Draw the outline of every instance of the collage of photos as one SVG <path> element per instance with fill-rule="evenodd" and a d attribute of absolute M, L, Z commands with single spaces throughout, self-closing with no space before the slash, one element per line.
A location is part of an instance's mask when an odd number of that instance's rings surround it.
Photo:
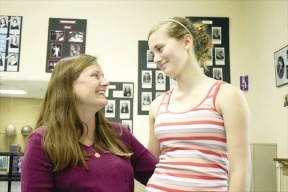
<path fill-rule="evenodd" d="M 138 44 L 139 57 L 138 70 L 138 93 L 139 97 L 141 97 L 138 101 L 138 114 L 144 115 L 148 114 L 151 102 L 157 97 L 175 86 L 176 82 L 173 78 L 166 77 L 163 71 L 157 68 L 156 64 L 154 62 L 154 58 L 148 47 L 148 41 L 139 41 Z"/>
<path fill-rule="evenodd" d="M 138 93 L 139 97 L 141 97 L 138 101 L 138 115 L 148 115 L 151 102 L 157 97 L 167 91 L 175 87 L 177 81 L 172 77 L 170 78 L 165 76 L 165 74 L 158 68 L 154 62 L 154 55 L 150 52 L 147 41 L 138 41 Z M 209 71 L 202 71 L 208 76 L 217 80 L 223 80 L 230 84 L 230 67 L 229 44 L 229 18 L 213 17 L 185 17 L 195 22 L 200 22 L 206 25 L 207 31 L 210 35 L 212 39 L 213 47 L 210 51 L 209 57 L 207 63 Z"/>
<path fill-rule="evenodd" d="M 106 118 L 111 121 L 121 123 L 121 124 L 129 129 L 129 131 L 133 133 L 133 100 L 134 84 L 132 83 L 110 82 L 110 84 L 107 89 L 106 94 L 106 98 L 107 96 L 108 103 L 103 110 L 104 113 Z"/>
<path fill-rule="evenodd" d="M 206 75 L 213 78 L 217 80 L 222 80 L 227 82 L 230 83 L 230 67 L 229 44 L 229 18 L 225 18 L 217 17 L 219 18 L 209 17 L 186 17 L 189 19 L 193 21 L 194 22 L 199 22 L 205 24 L 207 29 L 207 32 L 210 33 L 211 39 L 212 39 L 213 47 L 210 51 L 209 57 L 207 63 L 208 69 L 210 70 L 205 72 Z"/>
<path fill-rule="evenodd" d="M 73 20 L 50 18 L 49 21 L 49 30 L 47 58 L 46 72 L 52 72 L 55 66 L 60 59 L 64 57 L 71 56 L 79 55 L 81 53 L 85 53 L 85 42 L 86 24 L 86 20 Z"/>
<path fill-rule="evenodd" d="M 19 71 L 20 59 L 20 53 L 21 37 L 22 21 L 22 17 L 20 16 L 6 16 L 0 15 L 0 71 L 10 71 L 12 72 Z"/>

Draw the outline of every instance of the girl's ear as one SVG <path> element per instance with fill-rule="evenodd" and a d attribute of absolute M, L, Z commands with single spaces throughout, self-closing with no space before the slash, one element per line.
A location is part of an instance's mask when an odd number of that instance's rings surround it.
<path fill-rule="evenodd" d="M 186 34 L 183 39 L 184 41 L 184 49 L 188 50 L 193 44 L 193 39 L 192 35 L 188 34 Z"/>

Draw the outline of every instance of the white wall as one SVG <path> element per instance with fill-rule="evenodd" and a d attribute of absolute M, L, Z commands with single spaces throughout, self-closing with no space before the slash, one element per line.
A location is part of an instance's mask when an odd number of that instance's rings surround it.
<path fill-rule="evenodd" d="M 268 0 L 254 1 L 250 0 L 245 2 L 245 62 L 244 66 L 249 71 L 250 89 L 247 97 L 251 110 L 252 123 L 251 136 L 251 141 L 259 143 L 277 143 L 278 147 L 278 157 L 288 158 L 288 108 L 283 108 L 283 95 L 288 93 L 288 84 L 277 88 L 275 82 L 274 52 L 287 45 L 288 45 L 288 0 L 278 0 L 272 1 Z"/>
<path fill-rule="evenodd" d="M 174 16 L 196 16 L 229 17 L 230 23 L 230 49 L 231 83 L 239 86 L 239 75 L 249 75 L 249 90 L 245 94 L 251 109 L 251 143 L 278 143 L 278 157 L 288 158 L 288 108 L 283 108 L 283 95 L 288 93 L 288 84 L 278 88 L 275 86 L 274 61 L 274 52 L 288 44 L 288 0 L 201 0 L 168 0 L 102 0 L 86 1 L 60 0 L 56 1 L 48 0 L 29 1 L 25 0 L 0 0 L 0 15 L 14 15 L 23 16 L 20 72 L 1 72 L 0 78 L 11 78 L 48 79 L 51 75 L 45 72 L 46 52 L 48 33 L 48 21 L 49 17 L 62 18 L 87 19 L 86 53 L 98 56 L 106 77 L 111 81 L 134 82 L 135 86 L 135 99 L 133 103 L 137 104 L 138 40 L 146 40 L 148 31 L 153 25 L 166 18 Z M 145 146 L 148 138 L 148 117 L 137 115 L 137 106 L 134 105 L 134 134 Z M 125 75 L 128 68 L 130 71 L 129 76 Z"/>
<path fill-rule="evenodd" d="M 147 145 L 148 135 L 148 117 L 143 115 L 137 115 L 138 40 L 146 40 L 148 31 L 153 25 L 166 18 L 174 16 L 196 16 L 229 17 L 230 23 L 230 49 L 231 83 L 239 87 L 239 75 L 249 75 L 249 92 L 244 92 L 251 109 L 251 143 L 278 143 L 278 157 L 288 158 L 288 108 L 283 108 L 283 95 L 288 93 L 288 84 L 278 88 L 275 85 L 274 52 L 288 44 L 288 0 L 201 0 L 148 0 L 99 0 L 89 1 L 85 0 L 79 1 L 75 0 L 36 0 L 0 0 L 0 15 L 12 15 L 23 16 L 23 20 L 20 68 L 20 72 L 0 72 L 0 79 L 16 78 L 43 79 L 49 80 L 50 74 L 45 72 L 46 55 L 48 32 L 48 21 L 50 17 L 57 18 L 87 19 L 86 53 L 98 56 L 106 77 L 111 81 L 134 82 L 135 86 L 134 115 L 134 134 L 143 144 Z"/>
<path fill-rule="evenodd" d="M 122 0 L 116 0 L 72 1 L 62 0 L 58 1 L 44 0 L 32 1 L 0 0 L 0 13 L 3 15 L 12 15 L 23 16 L 22 38 L 20 62 L 20 72 L 1 72 L 2 78 L 14 78 L 45 79 L 49 80 L 50 74 L 45 72 L 47 42 L 48 36 L 48 22 L 49 18 L 64 18 L 87 19 L 87 28 L 86 53 L 99 56 L 99 61 L 105 73 L 105 77 L 111 81 L 130 82 L 134 82 L 135 86 L 135 98 L 134 103 L 137 104 L 138 45 L 138 40 L 146 40 L 148 32 L 153 25 L 166 18 L 176 16 L 200 16 L 229 17 L 230 21 L 230 37 L 231 67 L 232 83 L 238 84 L 239 71 L 234 69 L 243 64 L 244 58 L 244 50 L 239 48 L 244 46 L 244 19 L 243 15 L 244 5 L 243 1 L 183 1 L 179 0 L 175 1 L 155 0 L 150 1 L 132 0 L 128 1 Z M 134 134 L 145 146 L 148 138 L 148 116 L 137 115 L 137 107 L 135 104 L 134 125 Z M 131 72 L 129 76 L 125 75 L 128 68 Z"/>

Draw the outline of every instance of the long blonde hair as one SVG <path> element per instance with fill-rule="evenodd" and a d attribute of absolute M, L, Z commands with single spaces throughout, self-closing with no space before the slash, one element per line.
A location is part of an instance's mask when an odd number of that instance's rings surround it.
<path fill-rule="evenodd" d="M 56 65 L 52 73 L 50 81 L 44 98 L 39 116 L 36 123 L 36 128 L 44 126 L 45 130 L 42 142 L 42 146 L 47 153 L 53 165 L 53 171 L 58 171 L 70 166 L 81 164 L 88 170 L 85 159 L 87 159 L 87 155 L 81 148 L 79 140 L 83 133 L 85 124 L 81 120 L 76 111 L 75 100 L 73 92 L 73 83 L 84 69 L 89 66 L 95 61 L 98 62 L 96 57 L 84 54 L 61 59 Z M 117 134 L 109 121 L 104 116 L 100 110 L 95 115 L 96 126 L 95 135 L 95 145 L 98 150 L 103 151 L 108 151 L 119 156 L 129 157 L 133 154 L 129 150 L 120 140 Z"/>

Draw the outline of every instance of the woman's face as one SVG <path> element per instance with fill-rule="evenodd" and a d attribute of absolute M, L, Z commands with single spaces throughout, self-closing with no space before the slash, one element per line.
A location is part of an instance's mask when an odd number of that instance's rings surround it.
<path fill-rule="evenodd" d="M 15 55 L 12 55 L 10 58 L 11 61 L 15 61 L 16 60 Z"/>
<path fill-rule="evenodd" d="M 150 75 L 149 73 L 145 73 L 144 75 L 145 79 L 149 79 Z"/>
<path fill-rule="evenodd" d="M 3 18 L 2 17 L 1 22 L 2 24 L 6 24 L 6 20 Z"/>
<path fill-rule="evenodd" d="M 131 90 L 129 86 L 126 86 L 125 88 L 126 92 L 130 92 L 130 90 Z"/>
<path fill-rule="evenodd" d="M 94 62 L 94 63 L 83 70 L 77 80 L 73 83 L 74 93 L 76 97 L 76 103 L 77 107 L 83 111 L 90 108 L 92 110 L 96 112 L 106 106 L 108 102 L 105 95 L 106 90 L 109 83 L 104 77 L 103 73 L 101 68 L 97 62 Z"/>
<path fill-rule="evenodd" d="M 122 102 L 122 107 L 125 108 L 127 108 L 128 105 L 125 101 L 123 104 Z"/>
<path fill-rule="evenodd" d="M 15 36 L 13 36 L 12 39 L 13 42 L 17 42 L 17 37 Z"/>
<path fill-rule="evenodd" d="M 169 37 L 167 33 L 163 27 L 161 27 L 158 29 L 153 33 L 151 35 L 148 42 L 149 46 L 149 48 L 154 55 L 154 62 L 157 66 L 160 69 L 164 71 L 166 75 L 171 76 L 176 76 L 177 70 L 179 66 L 183 64 L 187 61 L 188 55 L 185 45 L 183 40 L 178 40 L 174 38 Z"/>

